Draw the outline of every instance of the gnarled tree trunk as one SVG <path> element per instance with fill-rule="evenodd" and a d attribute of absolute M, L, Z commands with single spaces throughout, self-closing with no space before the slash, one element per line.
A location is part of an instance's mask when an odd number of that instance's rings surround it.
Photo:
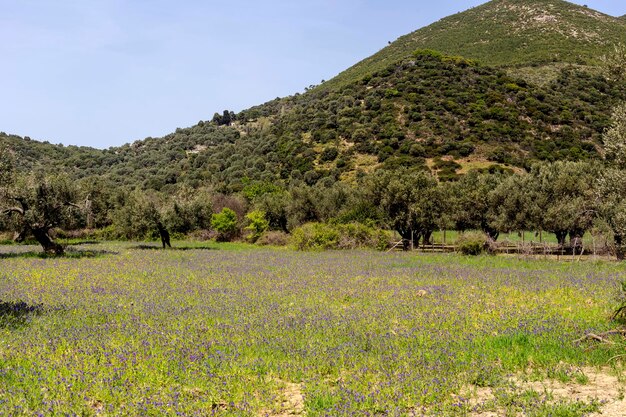
<path fill-rule="evenodd" d="M 40 243 L 43 248 L 45 253 L 49 254 L 60 255 L 64 255 L 64 250 L 63 246 L 53 241 L 49 235 L 47 228 L 33 228 L 32 232 L 36 240 Z"/>
<path fill-rule="evenodd" d="M 163 226 L 161 222 L 157 222 L 157 226 L 158 230 L 162 243 L 164 250 L 166 246 L 171 248 L 170 237 L 169 233 L 165 227 Z"/>

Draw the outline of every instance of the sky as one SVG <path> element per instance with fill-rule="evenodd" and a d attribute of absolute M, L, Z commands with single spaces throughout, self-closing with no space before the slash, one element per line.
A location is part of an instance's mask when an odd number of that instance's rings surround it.
<path fill-rule="evenodd" d="M 328 79 L 386 46 L 389 42 L 451 14 L 482 4 L 485 0 L 242 0 L 236 2 L 205 0 L 0 0 L 0 131 L 52 143 L 107 148 L 151 137 L 164 136 L 179 127 L 189 127 L 226 109 L 237 112 L 272 99 L 304 91 L 306 87 Z M 575 2 L 617 17 L 626 14 L 626 2 L 622 0 L 584 0 Z"/>

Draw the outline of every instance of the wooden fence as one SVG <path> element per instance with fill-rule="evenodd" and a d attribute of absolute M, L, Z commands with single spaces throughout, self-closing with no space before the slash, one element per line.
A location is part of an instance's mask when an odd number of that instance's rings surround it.
<path fill-rule="evenodd" d="M 520 242 L 514 243 L 505 241 L 503 242 L 495 242 L 489 246 L 489 252 L 497 254 L 526 255 L 540 256 L 573 257 L 590 256 L 588 255 L 601 256 L 605 256 L 609 254 L 610 250 L 606 246 L 598 247 L 586 247 L 579 243 L 573 247 L 568 245 L 562 246 L 554 243 L 526 242 Z M 433 243 L 429 244 L 413 245 L 409 242 L 399 241 L 390 243 L 388 251 L 401 251 L 405 250 L 422 252 L 427 253 L 448 253 L 455 252 L 458 248 L 453 244 Z"/>

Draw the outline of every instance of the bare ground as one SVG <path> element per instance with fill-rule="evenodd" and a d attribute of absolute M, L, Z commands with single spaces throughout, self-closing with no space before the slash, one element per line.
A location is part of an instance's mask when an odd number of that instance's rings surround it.
<path fill-rule="evenodd" d="M 304 416 L 304 397 L 302 393 L 302 388 L 301 384 L 292 383 L 290 382 L 280 381 L 283 386 L 280 392 L 277 402 L 271 411 L 263 411 L 261 415 L 264 417 L 283 417 Z"/>
<path fill-rule="evenodd" d="M 599 401 L 601 405 L 601 412 L 593 413 L 588 417 L 626 417 L 626 403 L 625 392 L 626 386 L 623 376 L 621 380 L 608 369 L 582 368 L 579 373 L 588 379 L 583 383 L 575 381 L 563 382 L 552 379 L 545 379 L 541 381 L 526 381 L 519 377 L 511 377 L 508 382 L 521 390 L 532 390 L 539 393 L 550 393 L 555 401 L 561 400 L 578 401 Z M 487 404 L 495 398 L 493 388 L 471 386 L 466 391 L 466 395 L 471 397 L 470 404 L 475 409 L 480 410 L 469 413 L 470 417 L 497 417 L 503 415 L 503 410 L 490 411 L 481 411 L 481 406 Z"/>

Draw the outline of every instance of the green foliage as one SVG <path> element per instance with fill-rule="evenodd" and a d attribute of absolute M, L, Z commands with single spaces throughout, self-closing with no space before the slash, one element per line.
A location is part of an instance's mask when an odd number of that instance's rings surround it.
<path fill-rule="evenodd" d="M 603 57 L 602 62 L 603 66 L 602 66 L 605 77 L 612 82 L 622 82 L 626 81 L 626 44 L 619 42 L 612 51 Z"/>
<path fill-rule="evenodd" d="M 257 245 L 266 246 L 287 246 L 290 241 L 290 237 L 286 232 L 272 230 L 268 230 L 263 233 L 256 242 Z"/>
<path fill-rule="evenodd" d="M 308 223 L 292 231 L 292 243 L 296 249 L 301 250 L 342 249 L 369 248 L 380 250 L 387 248 L 390 238 L 386 232 L 357 223 L 339 224 L 313 223 Z"/>
<path fill-rule="evenodd" d="M 432 175 L 419 171 L 399 170 L 392 172 L 379 171 L 366 179 L 366 200 L 376 203 L 380 212 L 384 214 L 386 226 L 398 232 L 403 239 L 424 239 L 426 244 L 429 240 L 432 232 L 445 224 L 447 220 L 445 209 L 447 202 L 441 187 Z"/>
<path fill-rule="evenodd" d="M 245 185 L 242 190 L 242 194 L 245 196 L 248 201 L 253 201 L 267 194 L 278 193 L 283 189 L 274 183 L 262 181 L 256 181 Z"/>
<path fill-rule="evenodd" d="M 307 223 L 293 230 L 292 235 L 292 243 L 297 250 L 314 250 L 337 249 L 338 247 L 340 235 L 338 230 L 331 225 L 322 223 Z"/>
<path fill-rule="evenodd" d="M 184 234 L 199 230 L 207 230 L 210 228 L 213 211 L 211 201 L 211 193 L 205 189 L 193 190 L 189 188 L 183 188 L 173 197 L 173 201 L 166 205 L 163 216 L 163 221 L 168 228 L 170 232 Z"/>
<path fill-rule="evenodd" d="M 229 241 L 236 237 L 239 231 L 237 215 L 232 209 L 225 207 L 218 213 L 213 215 L 211 222 L 211 227 L 219 233 L 218 238 L 219 241 Z"/>
<path fill-rule="evenodd" d="M 98 177 L 120 190 L 137 188 L 151 189 L 173 194 L 186 187 L 195 188 L 208 184 L 221 193 L 242 192 L 249 202 L 264 194 L 277 192 L 300 180 L 312 185 L 325 178 L 350 180 L 370 156 L 376 156 L 384 169 L 413 168 L 425 169 L 425 158 L 450 157 L 457 159 L 475 156 L 486 157 L 497 162 L 526 167 L 533 160 L 581 160 L 597 158 L 601 135 L 609 121 L 608 114 L 613 102 L 626 98 L 624 84 L 613 85 L 602 76 L 585 73 L 572 68 L 562 68 L 552 82 L 536 86 L 495 69 L 474 65 L 436 53 L 421 53 L 404 60 L 387 62 L 387 66 L 368 78 L 338 89 L 321 92 L 316 90 L 278 100 L 241 112 L 233 126 L 217 126 L 211 123 L 201 123 L 160 138 L 151 138 L 108 150 L 58 146 L 0 134 L 0 141 L 19 159 L 18 170 L 64 171 L 73 179 Z M 440 179 L 457 179 L 457 170 L 450 167 L 440 171 Z M 263 113 L 263 121 L 250 116 Z"/>
<path fill-rule="evenodd" d="M 604 144 L 606 152 L 606 158 L 608 162 L 620 169 L 626 169 L 626 102 L 624 102 L 614 108 L 611 119 L 611 122 L 603 137 Z"/>
<path fill-rule="evenodd" d="M 457 240 L 455 245 L 457 251 L 465 255 L 469 255 L 474 256 L 479 255 L 485 252 L 487 248 L 488 244 L 488 237 L 484 233 L 478 232 L 468 232 L 459 236 Z"/>
<path fill-rule="evenodd" d="M 626 189 L 626 103 L 618 105 L 612 116 L 611 127 L 605 132 L 604 139 L 607 150 L 606 156 L 607 168 L 603 170 L 594 187 L 600 201 L 599 218 L 612 232 L 617 257 L 621 260 L 626 257 L 626 204 L 623 197 Z"/>
<path fill-rule="evenodd" d="M 107 232 L 113 234 L 117 238 L 139 240 L 152 239 L 158 236 L 156 223 L 162 219 L 159 208 L 163 205 L 159 196 L 153 193 L 146 194 L 139 191 L 135 191 L 126 197 L 122 206 L 113 213 L 113 231 Z"/>
<path fill-rule="evenodd" d="M 258 210 L 254 210 L 245 215 L 248 224 L 244 229 L 250 232 L 247 237 L 252 243 L 256 242 L 269 227 L 269 222 L 266 218 L 265 212 Z"/>

